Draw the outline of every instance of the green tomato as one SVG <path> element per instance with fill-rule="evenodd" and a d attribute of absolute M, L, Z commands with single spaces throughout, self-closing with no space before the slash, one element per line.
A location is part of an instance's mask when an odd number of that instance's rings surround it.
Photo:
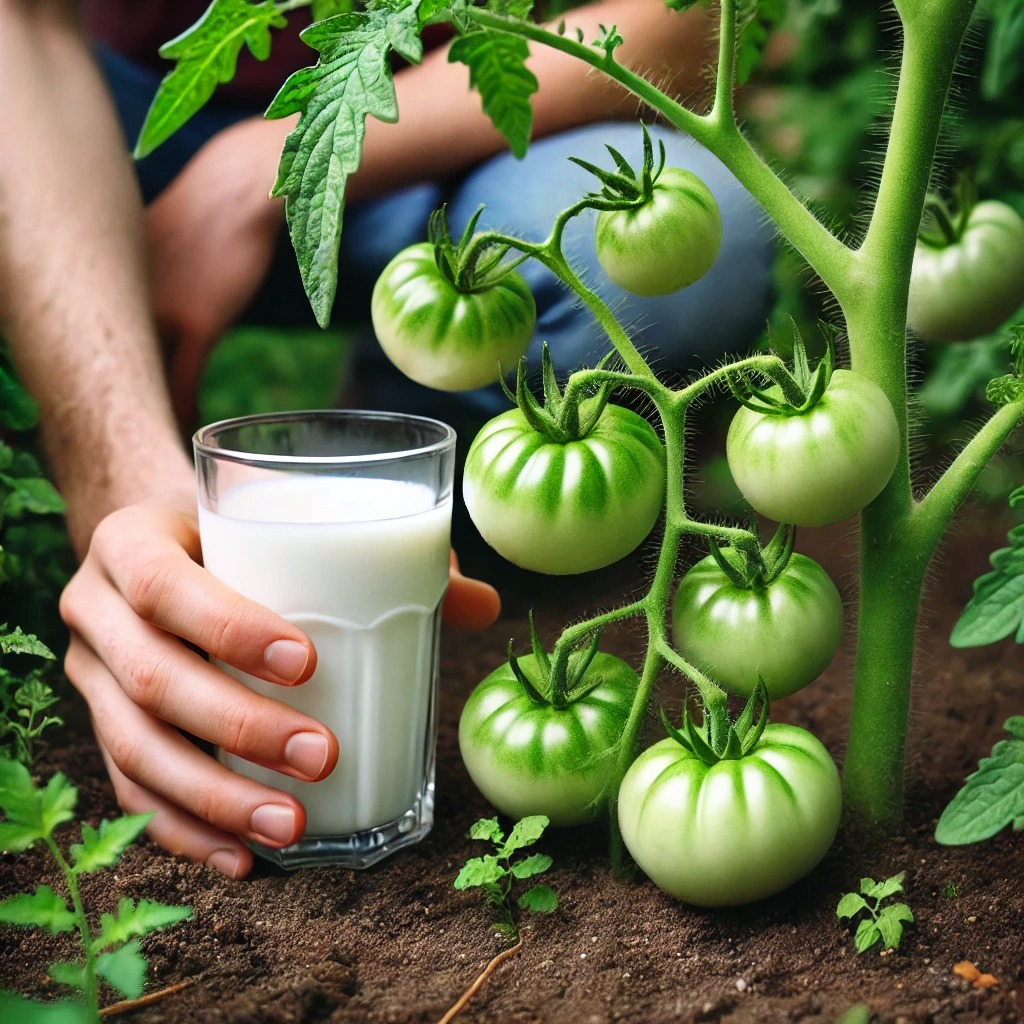
<path fill-rule="evenodd" d="M 990 199 L 975 205 L 968 216 L 966 227 L 958 240 L 938 248 L 920 240 L 915 250 L 908 306 L 908 325 L 920 337 L 931 342 L 951 342 L 971 339 L 997 330 L 1024 302 L 1024 220 L 1012 206 Z"/>
<path fill-rule="evenodd" d="M 607 404 L 594 428 L 580 440 L 559 443 L 533 428 L 517 407 L 487 422 L 472 443 L 465 463 L 463 492 L 466 508 L 484 540 L 506 559 L 523 568 L 553 575 L 576 574 L 600 568 L 628 555 L 648 536 L 661 511 L 665 486 L 665 457 L 662 443 L 649 423 L 631 410 Z"/>
<path fill-rule="evenodd" d="M 842 639 L 844 606 L 832 580 L 816 561 L 795 552 L 781 573 L 765 586 L 747 589 L 734 584 L 711 555 L 694 565 L 681 579 L 673 606 L 674 643 L 682 655 L 730 693 L 749 697 L 761 676 L 771 699 L 786 697 L 814 681 L 833 659 Z"/>
<path fill-rule="evenodd" d="M 475 689 L 464 706 L 459 725 L 460 750 L 468 773 L 479 790 L 498 811 L 516 820 L 526 815 L 545 814 L 557 826 L 577 825 L 596 819 L 606 799 L 608 786 L 615 769 L 616 751 L 639 682 L 636 674 L 627 663 L 611 655 L 598 651 L 583 677 L 584 683 L 600 680 L 590 692 L 562 709 L 539 703 L 526 692 L 507 662 L 489 675 Z M 535 678 L 538 663 L 532 654 L 518 660 L 528 678 Z"/>
<path fill-rule="evenodd" d="M 708 765 L 671 738 L 662 739 L 640 755 L 627 772 L 618 795 L 618 815 L 622 838 L 635 862 L 660 888 L 680 900 L 706 907 L 738 905 L 766 898 L 788 887 L 815 867 L 830 848 L 839 826 L 842 793 L 837 769 L 825 747 L 807 731 L 787 724 L 769 724 L 749 755 Z"/>
<path fill-rule="evenodd" d="M 803 526 L 818 526 L 840 522 L 858 513 L 882 491 L 896 466 L 900 445 L 899 428 L 892 406 L 882 390 L 873 381 L 854 371 L 836 369 L 821 399 L 806 412 L 780 416 L 741 408 L 730 423 L 726 445 L 728 463 L 736 483 L 745 499 L 756 511 L 779 522 Z"/>
<path fill-rule="evenodd" d="M 595 239 L 598 260 L 610 278 L 628 291 L 644 296 L 670 294 L 693 283 L 705 274 L 716 258 L 722 238 L 722 221 L 718 205 L 708 187 L 692 172 L 678 168 L 665 168 L 656 181 L 651 199 L 636 208 L 601 212 L 597 219 Z"/>
<path fill-rule="evenodd" d="M 464 391 L 496 383 L 502 370 L 512 370 L 526 351 L 534 331 L 537 312 L 534 299 L 522 276 L 511 270 L 492 283 L 471 292 L 461 292 L 437 266 L 434 245 L 419 242 L 396 254 L 375 283 L 371 303 L 371 318 L 378 341 L 388 358 L 409 378 L 428 387 L 449 391 Z"/>

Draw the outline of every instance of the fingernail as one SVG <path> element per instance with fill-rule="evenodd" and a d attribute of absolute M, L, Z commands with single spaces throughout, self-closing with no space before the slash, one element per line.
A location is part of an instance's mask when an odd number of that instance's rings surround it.
<path fill-rule="evenodd" d="M 253 832 L 275 842 L 288 842 L 293 838 L 295 830 L 295 814 L 292 808 L 286 805 L 270 804 L 259 805 L 253 812 L 250 821 L 250 827 Z"/>
<path fill-rule="evenodd" d="M 300 678 L 308 663 L 308 653 L 306 647 L 301 643 L 291 640 L 279 640 L 271 643 L 264 652 L 264 663 L 275 675 L 288 682 L 293 682 Z"/>
<path fill-rule="evenodd" d="M 219 849 L 210 854 L 206 860 L 206 865 L 223 874 L 233 879 L 238 877 L 239 863 L 239 857 L 236 851 L 229 849 Z"/>
<path fill-rule="evenodd" d="M 313 732 L 300 732 L 290 737 L 284 750 L 285 761 L 293 768 L 309 778 L 318 778 L 326 765 L 329 753 L 327 740 L 321 735 Z"/>

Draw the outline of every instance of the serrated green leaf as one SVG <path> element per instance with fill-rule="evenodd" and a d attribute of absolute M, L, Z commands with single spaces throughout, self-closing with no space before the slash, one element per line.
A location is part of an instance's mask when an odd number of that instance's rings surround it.
<path fill-rule="evenodd" d="M 865 900 L 860 894 L 854 893 L 847 893 L 841 898 L 837 907 L 837 918 L 843 919 L 852 917 L 868 906 Z"/>
<path fill-rule="evenodd" d="M 24 822 L 26 813 L 32 815 L 37 795 L 37 791 L 27 767 L 17 761 L 4 757 L 0 757 L 0 810 L 12 821 Z"/>
<path fill-rule="evenodd" d="M 43 832 L 41 828 L 23 824 L 14 824 L 3 821 L 0 825 L 0 852 L 19 853 L 29 848 L 37 841 L 43 838 Z"/>
<path fill-rule="evenodd" d="M 894 894 L 903 890 L 902 882 L 905 876 L 905 871 L 879 882 L 873 884 L 870 888 L 866 890 L 862 888 L 862 893 L 868 897 L 880 901 Z"/>
<path fill-rule="evenodd" d="M 951 634 L 950 645 L 960 648 L 995 643 L 1016 632 L 1017 643 L 1024 643 L 1024 532 L 1017 533 L 1016 528 L 1011 534 L 1011 546 L 997 550 L 989 559 L 994 569 L 975 581 L 972 596 Z"/>
<path fill-rule="evenodd" d="M 39 713 L 44 711 L 58 703 L 60 699 L 54 692 L 51 687 L 38 678 L 34 677 L 26 680 L 15 690 L 14 700 L 21 710 L 20 715 L 28 712 Z"/>
<path fill-rule="evenodd" d="M 883 909 L 879 916 L 887 916 L 895 920 L 902 922 L 912 922 L 915 920 L 914 915 L 909 906 L 905 903 L 896 903 L 888 906 Z"/>
<path fill-rule="evenodd" d="M 468 860 L 458 873 L 454 883 L 455 888 L 461 890 L 471 887 L 493 885 L 507 876 L 507 871 L 493 854 Z"/>
<path fill-rule="evenodd" d="M 49 977 L 61 984 L 67 985 L 81 991 L 86 990 L 87 982 L 85 969 L 82 963 L 67 961 L 59 961 L 50 965 L 48 972 Z"/>
<path fill-rule="evenodd" d="M 0 482 L 11 489 L 2 502 L 5 514 L 14 517 L 19 516 L 26 512 L 34 515 L 61 514 L 66 510 L 65 502 L 52 484 L 44 478 L 14 478 L 0 473 Z"/>
<path fill-rule="evenodd" d="M 504 834 L 496 817 L 486 819 L 480 819 L 471 826 L 468 834 L 470 839 L 490 841 L 497 845 L 504 841 Z"/>
<path fill-rule="evenodd" d="M 318 324 L 327 327 L 337 290 L 337 269 L 346 181 L 360 163 L 367 115 L 387 123 L 397 121 L 398 113 L 390 61 L 394 38 L 406 38 L 407 32 L 389 24 L 394 17 L 416 25 L 415 5 L 396 10 L 385 8 L 343 15 L 312 25 L 302 33 L 302 39 L 321 53 L 317 66 L 300 70 L 288 78 L 266 112 L 268 119 L 300 113 L 299 123 L 286 139 L 272 196 L 284 197 L 286 218 L 303 283 Z"/>
<path fill-rule="evenodd" d="M 53 934 L 59 934 L 74 930 L 76 923 L 74 915 L 68 908 L 64 900 L 55 893 L 53 889 L 46 885 L 40 885 L 32 894 L 19 894 L 0 902 L 0 923 L 25 927 L 32 926 L 41 928 Z"/>
<path fill-rule="evenodd" d="M 861 921 L 857 929 L 854 937 L 855 947 L 858 953 L 863 953 L 872 947 L 880 938 L 880 932 L 876 926 L 875 921 L 869 918 Z"/>
<path fill-rule="evenodd" d="M 532 815 L 523 818 L 515 824 L 502 849 L 501 855 L 507 858 L 515 851 L 531 845 L 539 839 L 549 824 L 549 819 L 543 815 Z"/>
<path fill-rule="evenodd" d="M 558 896 L 552 888 L 546 885 L 537 885 L 529 889 L 520 895 L 517 902 L 521 908 L 537 913 L 551 913 L 558 907 Z"/>
<path fill-rule="evenodd" d="M 69 1001 L 38 1003 L 12 993 L 0 991 L 0 1021 L 21 1024 L 92 1024 L 93 1017 L 82 1003 Z"/>
<path fill-rule="evenodd" d="M 102 821 L 98 830 L 83 823 L 82 830 L 83 843 L 70 846 L 74 874 L 89 873 L 115 864 L 123 853 L 142 833 L 154 815 L 153 814 L 127 815 L 117 819 Z"/>
<path fill-rule="evenodd" d="M 287 20 L 272 0 L 255 3 L 248 0 L 213 0 L 201 19 L 183 33 L 160 48 L 160 56 L 177 62 L 175 66 L 163 79 L 152 102 L 135 147 L 135 158 L 144 157 L 177 131 L 206 104 L 219 84 L 230 81 L 235 75 L 238 56 L 245 45 L 257 60 L 265 60 L 269 55 L 271 44 L 270 29 L 286 27 Z"/>
<path fill-rule="evenodd" d="M 130 999 L 139 998 L 144 988 L 148 962 L 141 952 L 140 942 L 134 940 L 114 951 L 101 954 L 96 961 L 96 973 L 126 998 Z"/>
<path fill-rule="evenodd" d="M 101 918 L 100 929 L 92 945 L 93 951 L 99 951 L 136 937 L 140 937 L 190 918 L 193 914 L 190 907 L 166 905 L 158 902 L 143 899 L 136 905 L 132 899 L 124 897 L 119 900 L 115 916 L 105 912 Z"/>
<path fill-rule="evenodd" d="M 537 79 L 525 65 L 530 52 L 525 39 L 507 34 L 478 31 L 455 38 L 449 49 L 448 61 L 466 64 L 470 72 L 470 85 L 480 93 L 483 109 L 499 132 L 505 137 L 513 154 L 521 159 L 527 151 L 531 135 L 533 114 L 530 98 L 538 89 Z"/>
<path fill-rule="evenodd" d="M 891 912 L 894 908 L 890 907 L 884 909 L 879 915 L 875 922 L 875 926 L 881 939 L 884 949 L 897 949 L 902 939 L 903 933 L 903 918 Z"/>
<path fill-rule="evenodd" d="M 552 858 L 545 854 L 533 854 L 516 862 L 511 865 L 512 874 L 519 879 L 529 878 L 547 871 L 552 866 Z"/>
<path fill-rule="evenodd" d="M 51 835 L 58 826 L 73 819 L 78 793 L 77 788 L 71 785 L 67 778 L 61 773 L 56 773 L 39 793 L 39 821 L 46 835 Z"/>
<path fill-rule="evenodd" d="M 0 626 L 0 653 L 7 654 L 27 654 L 34 655 L 55 661 L 55 656 L 50 649 L 33 634 L 25 634 L 18 626 L 11 632 L 4 632 L 6 626 Z"/>
<path fill-rule="evenodd" d="M 936 841 L 944 845 L 960 845 L 982 841 L 996 834 L 1024 814 L 1024 739 L 1000 740 L 994 745 L 990 756 L 980 761 L 978 770 L 968 777 L 964 786 L 956 795 L 940 816 L 935 833 Z"/>

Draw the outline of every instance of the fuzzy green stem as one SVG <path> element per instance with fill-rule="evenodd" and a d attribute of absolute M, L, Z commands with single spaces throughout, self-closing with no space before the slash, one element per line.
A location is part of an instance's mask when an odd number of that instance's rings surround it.
<path fill-rule="evenodd" d="M 534 23 L 505 17 L 472 6 L 466 12 L 468 17 L 481 26 L 523 37 L 576 57 L 606 74 L 663 116 L 671 124 L 713 152 L 760 203 L 793 247 L 803 256 L 829 289 L 838 295 L 852 271 L 853 253 L 825 227 L 762 159 L 743 136 L 735 123 L 696 114 L 668 97 L 650 82 L 617 62 L 603 50 L 548 30 Z"/>
<path fill-rule="evenodd" d="M 715 96 L 709 120 L 724 131 L 732 128 L 735 124 L 734 86 L 736 74 L 736 0 L 721 0 L 720 10 L 719 47 Z"/>
<path fill-rule="evenodd" d="M 87 1010 L 95 1021 L 99 1022 L 98 1007 L 99 994 L 91 932 L 89 926 L 76 876 L 72 868 L 64 857 L 57 843 L 50 835 L 45 840 L 47 847 L 62 873 L 70 896 L 84 954 L 85 985 L 83 991 L 83 998 Z"/>
<path fill-rule="evenodd" d="M 910 479 L 905 338 L 907 298 L 913 253 L 952 72 L 969 13 L 968 0 L 938 0 L 934 6 L 905 2 L 904 47 L 889 143 L 871 221 L 847 287 L 838 295 L 847 319 L 853 368 L 879 384 L 893 405 L 900 431 L 900 453 L 895 472 L 883 492 L 861 515 L 860 590 L 853 706 L 844 772 L 844 789 L 848 811 L 874 824 L 892 824 L 902 813 L 904 754 L 909 713 L 915 634 L 924 575 L 940 532 L 934 528 L 942 517 L 927 515 L 929 526 L 915 512 Z M 942 488 L 934 507 L 943 504 L 952 515 L 952 500 Z M 966 478 L 956 471 L 948 488 L 959 492 Z"/>

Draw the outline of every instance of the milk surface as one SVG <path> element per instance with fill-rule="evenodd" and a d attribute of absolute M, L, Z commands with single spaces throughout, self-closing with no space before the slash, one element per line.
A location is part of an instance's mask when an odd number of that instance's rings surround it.
<path fill-rule="evenodd" d="M 268 607 L 305 631 L 317 648 L 317 668 L 311 679 L 296 688 L 271 684 L 221 664 L 224 669 L 256 691 L 297 708 L 330 728 L 338 738 L 341 756 L 331 776 L 318 783 L 305 783 L 227 753 L 220 759 L 234 771 L 295 795 L 307 808 L 307 837 L 345 835 L 391 822 L 412 807 L 422 786 L 432 709 L 439 606 L 448 582 L 451 499 L 435 507 L 434 491 L 425 486 L 395 481 L 293 474 L 269 481 L 241 485 L 220 496 L 218 512 L 199 509 L 203 556 L 208 570 L 236 591 Z"/>

